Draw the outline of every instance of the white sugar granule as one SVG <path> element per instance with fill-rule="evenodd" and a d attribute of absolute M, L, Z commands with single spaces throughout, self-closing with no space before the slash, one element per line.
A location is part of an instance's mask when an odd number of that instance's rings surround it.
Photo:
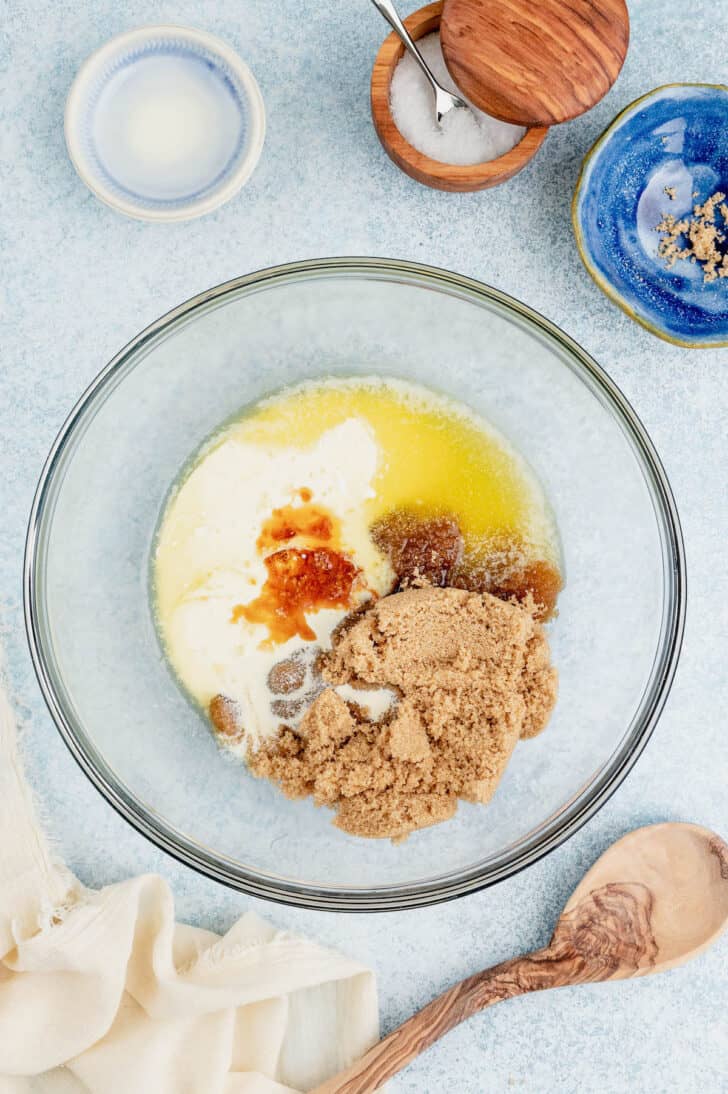
<path fill-rule="evenodd" d="M 409 54 L 405 53 L 395 70 L 391 81 L 390 100 L 393 119 L 402 136 L 420 152 L 440 162 L 464 166 L 490 161 L 504 154 L 516 145 L 526 132 L 525 128 L 496 120 L 474 107 L 468 110 L 454 109 L 444 117 L 441 128 L 437 125 L 433 92 L 424 75 Z M 437 81 L 445 88 L 463 97 L 456 87 L 445 65 L 438 32 L 434 32 L 420 39 L 417 44 Z"/>

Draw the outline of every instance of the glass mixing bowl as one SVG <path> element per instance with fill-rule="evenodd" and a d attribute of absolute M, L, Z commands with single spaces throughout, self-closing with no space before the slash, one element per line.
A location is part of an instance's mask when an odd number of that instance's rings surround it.
<path fill-rule="evenodd" d="M 31 649 L 43 693 L 63 738 L 84 771 L 113 806 L 157 846 L 211 877 L 257 896 L 309 907 L 352 910 L 403 908 L 449 899 L 503 879 L 559 845 L 602 806 L 633 765 L 658 719 L 676 667 L 684 620 L 683 542 L 669 484 L 644 428 L 613 382 L 582 349 L 552 324 L 512 298 L 477 282 L 433 268 L 385 260 L 333 259 L 288 265 L 237 279 L 196 297 L 147 328 L 106 367 L 76 405 L 48 457 L 33 506 L 26 550 L 26 618 Z M 230 415 L 278 388 L 311 377 L 376 373 L 414 380 L 461 400 L 492 421 L 530 462 L 547 491 L 561 531 L 567 583 L 549 636 L 560 677 L 560 698 L 551 722 L 541 737 L 520 743 L 490 806 L 461 804 L 456 818 L 396 844 L 349 837 L 332 826 L 330 811 L 290 800 L 221 754 L 202 716 L 182 695 L 160 648 L 150 605 L 150 550 L 167 494 L 191 454 Z"/>

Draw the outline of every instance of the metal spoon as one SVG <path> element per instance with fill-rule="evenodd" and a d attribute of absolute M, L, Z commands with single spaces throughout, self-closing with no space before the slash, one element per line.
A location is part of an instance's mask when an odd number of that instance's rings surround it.
<path fill-rule="evenodd" d="M 448 91 L 439 84 L 435 78 L 395 8 L 391 0 L 372 0 L 372 2 L 399 36 L 405 47 L 417 63 L 431 86 L 435 97 L 436 120 L 439 127 L 442 123 L 444 116 L 454 109 L 469 109 L 468 105 L 464 100 Z"/>
<path fill-rule="evenodd" d="M 489 1005 L 526 993 L 564 986 L 638 977 L 671 969 L 704 952 L 728 926 L 728 845 L 713 832 L 691 824 L 665 823 L 635 830 L 608 849 L 586 875 L 566 905 L 548 947 L 476 974 L 454 986 L 372 1048 L 360 1061 L 314 1090 L 311 1094 L 370 1094 L 456 1025 Z"/>

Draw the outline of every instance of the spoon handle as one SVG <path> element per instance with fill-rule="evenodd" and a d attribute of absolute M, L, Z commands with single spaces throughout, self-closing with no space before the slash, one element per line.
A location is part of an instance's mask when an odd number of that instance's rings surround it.
<path fill-rule="evenodd" d="M 394 6 L 392 0 L 371 0 L 374 5 L 399 36 L 405 47 L 419 66 L 436 95 L 440 87 Z"/>
<path fill-rule="evenodd" d="M 533 982 L 527 974 L 536 955 L 530 955 L 502 963 L 465 979 L 436 998 L 377 1044 L 359 1060 L 347 1069 L 315 1089 L 311 1094 L 371 1094 L 441 1037 L 458 1024 L 485 1007 L 529 991 L 555 986 L 552 982 Z"/>

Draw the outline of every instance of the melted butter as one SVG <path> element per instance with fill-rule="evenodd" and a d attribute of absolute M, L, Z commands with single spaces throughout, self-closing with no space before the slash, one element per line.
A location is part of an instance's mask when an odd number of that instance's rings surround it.
<path fill-rule="evenodd" d="M 246 441 L 305 447 L 314 443 L 324 431 L 352 418 L 364 419 L 373 431 L 380 454 L 372 497 L 363 503 L 369 527 L 395 510 L 411 510 L 425 517 L 445 514 L 455 516 L 462 531 L 466 548 L 473 557 L 494 541 L 517 543 L 526 557 L 559 561 L 555 529 L 539 486 L 526 464 L 499 433 L 467 409 L 428 390 L 398 381 L 336 380 L 303 386 L 261 403 L 237 427 Z"/>

